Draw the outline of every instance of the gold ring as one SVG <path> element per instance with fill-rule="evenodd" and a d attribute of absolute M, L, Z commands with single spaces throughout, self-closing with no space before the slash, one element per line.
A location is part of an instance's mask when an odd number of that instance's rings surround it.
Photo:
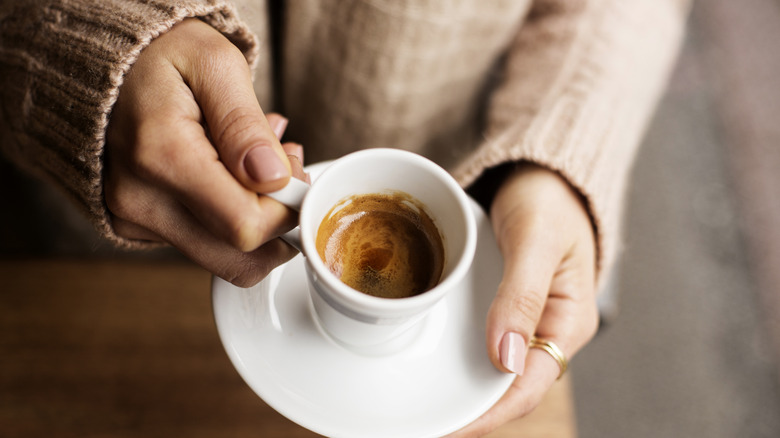
<path fill-rule="evenodd" d="M 558 379 L 564 374 L 568 367 L 568 362 L 565 356 L 559 347 L 552 342 L 544 339 L 538 338 L 534 336 L 530 339 L 529 348 L 537 348 L 545 351 L 557 362 L 560 368 Z"/>

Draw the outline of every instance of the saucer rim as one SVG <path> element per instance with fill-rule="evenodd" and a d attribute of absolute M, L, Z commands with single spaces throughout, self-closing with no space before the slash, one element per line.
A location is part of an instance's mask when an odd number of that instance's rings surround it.
<path fill-rule="evenodd" d="M 244 381 L 260 399 L 289 420 L 316 433 L 328 436 L 353 436 L 356 432 L 348 427 L 339 427 L 339 421 L 325 425 L 317 421 L 315 417 L 305 415 L 304 410 L 294 410 L 289 403 L 275 399 L 274 394 L 266 388 L 257 386 L 258 375 L 245 366 L 236 345 L 235 337 L 228 333 L 229 328 L 220 324 L 218 295 L 237 287 L 215 276 L 211 281 L 213 311 L 220 340 L 232 364 Z M 456 431 L 477 419 L 500 399 L 511 385 L 514 378 L 513 374 L 497 374 L 496 379 L 502 379 L 501 384 L 495 383 L 496 388 L 491 387 L 491 393 L 472 406 L 465 409 L 473 414 L 464 416 L 461 422 L 450 422 L 432 427 L 437 431 L 428 436 L 438 436 Z M 479 234 L 480 228 L 485 226 L 486 215 L 475 201 L 469 198 Z M 278 275 L 281 282 L 286 270 L 294 261 L 303 256 L 297 255 L 294 259 L 277 268 L 265 281 L 271 281 L 271 275 Z M 462 291 L 462 297 L 457 300 L 467 299 L 473 296 L 475 288 L 470 286 L 457 286 Z M 320 332 L 323 338 L 321 342 L 332 344 L 336 348 L 344 348 Z M 459 320 L 453 327 L 471 325 L 473 320 Z M 319 166 L 326 167 L 328 162 L 307 167 L 307 171 L 311 168 L 315 172 Z M 442 299 L 444 305 L 454 298 L 448 295 Z M 478 242 L 475 249 L 474 258 L 478 257 L 480 246 Z M 421 436 L 410 431 L 403 436 Z M 471 345 L 463 347 L 463 351 L 472 350 Z M 490 246 L 495 247 L 495 242 L 492 238 Z M 277 283 L 274 287 L 280 288 L 282 283 Z M 471 278 L 472 274 L 468 272 L 467 279 Z M 494 248 L 483 248 L 489 251 Z M 228 288 L 221 292 L 220 288 Z M 488 296 L 483 300 L 490 300 Z M 483 350 L 480 354 L 487 354 Z M 486 362 L 492 367 L 490 361 Z"/>

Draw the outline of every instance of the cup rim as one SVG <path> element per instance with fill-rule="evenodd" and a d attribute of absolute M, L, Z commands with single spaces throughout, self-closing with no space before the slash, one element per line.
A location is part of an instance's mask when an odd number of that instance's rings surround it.
<path fill-rule="evenodd" d="M 387 148 L 370 148 L 348 154 L 336 160 L 324 170 L 318 179 L 313 184 L 303 201 L 301 209 L 301 240 L 303 252 L 319 280 L 324 282 L 341 303 L 370 312 L 386 312 L 390 314 L 396 314 L 422 307 L 438 300 L 462 278 L 471 265 L 476 247 L 476 223 L 471 210 L 470 200 L 463 189 L 447 171 L 426 157 L 406 150 Z M 325 179 L 353 161 L 362 159 L 370 155 L 374 159 L 380 158 L 412 160 L 424 167 L 433 174 L 454 193 L 466 227 L 466 239 L 463 250 L 448 275 L 434 287 L 415 296 L 404 298 L 387 298 L 371 296 L 350 287 L 342 282 L 333 275 L 318 255 L 313 234 L 304 230 L 305 225 L 312 214 L 307 206 L 311 205 L 311 194 L 317 194 L 317 181 Z"/>

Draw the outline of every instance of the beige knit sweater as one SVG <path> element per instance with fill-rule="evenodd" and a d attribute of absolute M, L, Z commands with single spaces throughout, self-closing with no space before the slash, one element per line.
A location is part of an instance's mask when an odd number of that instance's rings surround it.
<path fill-rule="evenodd" d="M 418 151 L 448 168 L 465 187 L 474 183 L 487 168 L 511 161 L 530 160 L 560 172 L 586 199 L 597 231 L 601 272 L 609 267 L 617 254 L 622 199 L 633 156 L 668 74 L 680 41 L 688 4 L 680 0 L 234 0 L 0 0 L 0 126 L 2 150 L 18 164 L 36 171 L 61 187 L 83 209 L 105 236 L 121 244 L 131 244 L 114 235 L 103 199 L 101 175 L 105 128 L 124 75 L 151 40 L 187 17 L 198 17 L 221 31 L 244 52 L 255 73 L 255 89 L 262 107 L 290 117 L 287 139 L 303 143 L 309 164 L 365 147 L 395 147 Z"/>

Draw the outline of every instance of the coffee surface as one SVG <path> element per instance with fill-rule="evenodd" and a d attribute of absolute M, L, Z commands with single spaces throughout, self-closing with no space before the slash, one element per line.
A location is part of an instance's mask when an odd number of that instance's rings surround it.
<path fill-rule="evenodd" d="M 439 282 L 444 262 L 444 252 L 442 240 L 437 228 L 420 203 L 404 193 L 396 192 L 391 194 L 373 194 L 353 196 L 341 201 L 328 213 L 318 229 L 316 244 L 319 255 L 328 267 L 342 282 L 355 289 L 370 295 L 387 298 L 401 298 L 413 296 L 429 290 Z"/>

